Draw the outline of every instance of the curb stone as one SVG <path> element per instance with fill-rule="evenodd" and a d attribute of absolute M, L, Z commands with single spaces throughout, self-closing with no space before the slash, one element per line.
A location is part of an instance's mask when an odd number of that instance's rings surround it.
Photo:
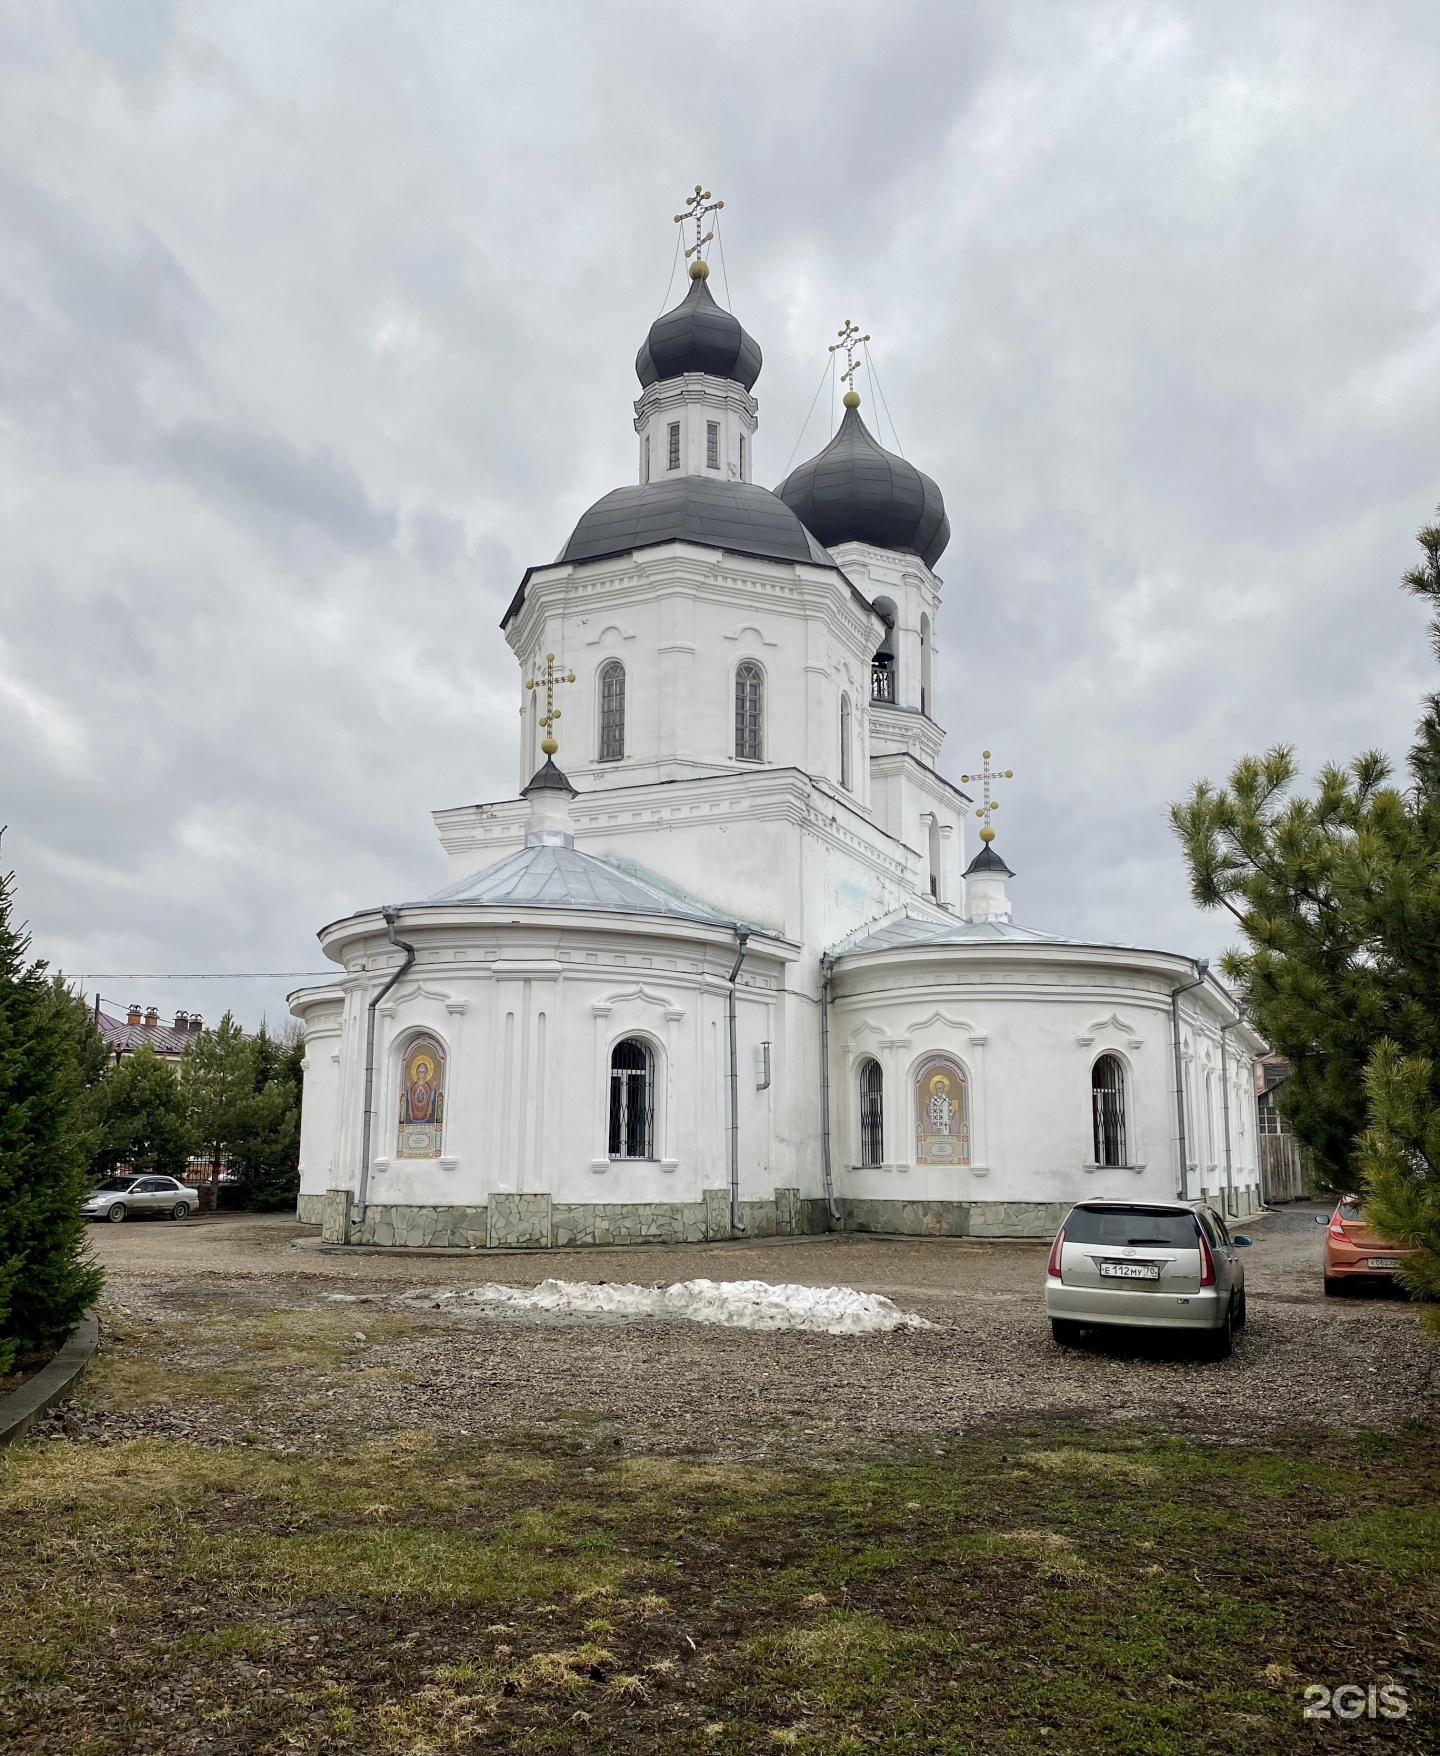
<path fill-rule="evenodd" d="M 97 1315 L 92 1310 L 83 1315 L 50 1363 L 9 1396 L 0 1400 L 0 1446 L 20 1440 L 35 1420 L 72 1391 L 87 1367 L 99 1344 L 99 1327 Z"/>

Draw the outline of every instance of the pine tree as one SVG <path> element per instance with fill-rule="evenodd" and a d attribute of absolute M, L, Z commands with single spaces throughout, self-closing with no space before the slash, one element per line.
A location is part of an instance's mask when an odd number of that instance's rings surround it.
<path fill-rule="evenodd" d="M 1238 920 L 1247 946 L 1227 953 L 1222 966 L 1248 999 L 1255 1025 L 1292 1067 L 1278 1100 L 1295 1134 L 1309 1150 L 1318 1183 L 1331 1190 L 1360 1186 L 1355 1144 L 1367 1120 L 1366 1066 L 1378 1038 L 1440 1068 L 1440 699 L 1430 697 L 1410 759 L 1411 788 L 1390 785 L 1390 764 L 1376 751 L 1322 770 L 1311 796 L 1291 796 L 1299 768 L 1286 745 L 1238 762 L 1225 789 L 1202 782 L 1170 813 L 1190 868 L 1192 894 L 1201 907 L 1225 906 Z M 1426 562 L 1405 576 L 1405 587 L 1440 606 L 1440 524 L 1418 533 Z M 1439 614 L 1430 629 L 1440 657 Z"/>
<path fill-rule="evenodd" d="M 103 1177 L 124 1164 L 137 1172 L 152 1172 L 184 1178 L 195 1140 L 184 1093 L 174 1068 L 146 1042 L 117 1066 L 94 1092 L 92 1101 L 99 1137 L 94 1162 L 95 1173 Z"/>
<path fill-rule="evenodd" d="M 1359 1139 L 1358 1153 L 1366 1188 L 1365 1219 L 1378 1235 L 1412 1250 L 1399 1271 L 1400 1279 L 1417 1296 L 1440 1301 L 1440 1112 L 1432 1063 L 1422 1056 L 1404 1056 L 1393 1042 L 1382 1041 L 1374 1047 L 1365 1076 L 1370 1123 Z"/>
<path fill-rule="evenodd" d="M 101 1290 L 101 1271 L 87 1259 L 80 1202 L 88 1187 L 92 1137 L 87 1133 L 86 1080 L 98 1077 L 105 1054 L 84 1005 L 47 974 L 44 962 L 27 963 L 29 938 L 13 924 L 13 874 L 0 875 L 0 1374 L 8 1370 L 18 1355 L 41 1351 L 61 1341 Z"/>
<path fill-rule="evenodd" d="M 227 1160 L 230 1143 L 239 1131 L 241 1107 L 253 1092 L 252 1070 L 243 1032 L 227 1010 L 217 1027 L 204 1029 L 187 1047 L 181 1066 L 181 1083 L 189 1117 L 200 1151 L 207 1155 L 216 1169 Z"/>

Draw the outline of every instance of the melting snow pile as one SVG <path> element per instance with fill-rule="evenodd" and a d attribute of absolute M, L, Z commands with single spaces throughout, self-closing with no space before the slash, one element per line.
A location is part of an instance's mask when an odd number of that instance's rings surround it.
<path fill-rule="evenodd" d="M 659 1316 L 751 1329 L 816 1331 L 836 1335 L 856 1335 L 933 1327 L 923 1317 L 903 1311 L 887 1298 L 846 1287 L 814 1287 L 749 1280 L 722 1282 L 698 1279 L 658 1288 L 629 1284 L 597 1284 L 548 1279 L 533 1289 L 489 1284 L 462 1293 L 449 1291 L 423 1295 L 428 1303 L 476 1303 L 570 1315 L 609 1314 L 634 1317 Z"/>

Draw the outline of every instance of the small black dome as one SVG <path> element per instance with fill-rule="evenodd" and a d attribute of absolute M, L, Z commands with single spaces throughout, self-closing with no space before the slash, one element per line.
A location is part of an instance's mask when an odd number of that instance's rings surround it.
<path fill-rule="evenodd" d="M 583 515 L 558 559 L 560 563 L 590 561 L 672 541 L 683 541 L 736 553 L 835 568 L 835 563 L 781 499 L 757 484 L 683 475 L 666 481 L 617 489 L 603 497 Z"/>
<path fill-rule="evenodd" d="M 1008 876 L 1015 875 L 995 849 L 992 842 L 984 841 L 980 850 L 971 861 L 965 872 L 966 877 L 976 874 L 993 872 Z"/>
<path fill-rule="evenodd" d="M 737 319 L 716 304 L 703 277 L 692 279 L 689 292 L 680 305 L 656 319 L 636 359 L 636 372 L 642 386 L 694 372 L 737 381 L 749 392 L 759 375 L 763 359 L 758 344 L 745 332 Z"/>
<path fill-rule="evenodd" d="M 775 491 L 827 549 L 850 540 L 917 554 L 927 567 L 933 567 L 949 543 L 950 527 L 941 493 L 934 481 L 905 460 L 885 450 L 868 430 L 855 407 L 848 408 L 835 436 L 819 455 L 796 468 Z"/>

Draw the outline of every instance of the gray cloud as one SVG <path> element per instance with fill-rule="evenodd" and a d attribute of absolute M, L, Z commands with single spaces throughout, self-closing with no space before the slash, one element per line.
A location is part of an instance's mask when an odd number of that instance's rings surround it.
<path fill-rule="evenodd" d="M 1400 754 L 1431 674 L 1419 608 L 1396 590 L 1417 526 L 1440 496 L 1440 249 L 1427 222 L 1440 161 L 1440 17 L 1428 6 L 1057 3 L 672 6 L 295 4 L 82 0 L 42 10 L 0 0 L 0 811 L 38 947 L 74 970 L 317 968 L 313 929 L 360 903 L 427 892 L 444 874 L 429 809 L 514 792 L 517 691 L 497 621 L 525 565 L 554 555 L 583 507 L 633 473 L 632 357 L 671 274 L 676 199 L 699 177 L 725 196 L 723 288 L 765 350 L 759 470 L 777 480 L 804 421 L 834 328 L 851 314 L 869 330 L 900 441 L 943 486 L 957 535 L 946 558 L 940 694 L 952 773 L 992 746 L 1018 773 L 999 821 L 1022 915 L 1038 924 L 1215 952 L 1225 925 L 1193 913 L 1163 810 L 1191 781 L 1276 738 L 1295 740 L 1309 765 L 1374 743 Z M 165 1005 L 278 1016 L 286 982 L 140 989 Z M 824 442 L 825 395 L 804 450 Z"/>

